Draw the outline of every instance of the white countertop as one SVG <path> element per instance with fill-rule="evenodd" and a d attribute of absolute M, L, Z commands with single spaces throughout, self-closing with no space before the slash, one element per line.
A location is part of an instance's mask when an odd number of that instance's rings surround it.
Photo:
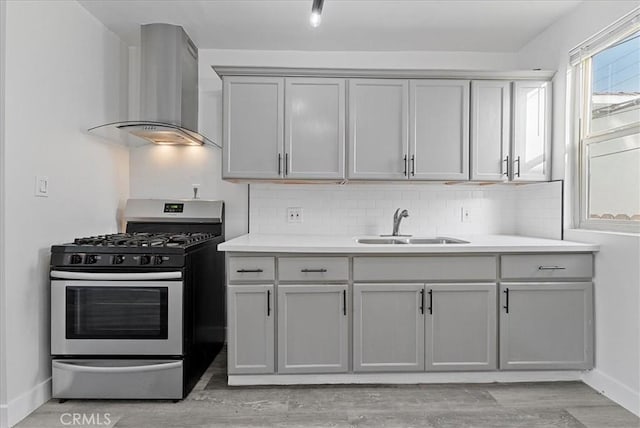
<path fill-rule="evenodd" d="M 358 244 L 355 239 L 368 237 L 366 236 L 290 235 L 265 234 L 246 234 L 218 245 L 219 250 L 227 252 L 308 253 L 334 253 L 401 254 L 424 253 L 495 253 L 568 252 L 592 252 L 600 250 L 598 245 L 568 241 L 505 235 L 447 236 L 470 242 L 466 244 L 433 244 L 425 245 L 413 244 L 409 245 L 379 244 Z"/>

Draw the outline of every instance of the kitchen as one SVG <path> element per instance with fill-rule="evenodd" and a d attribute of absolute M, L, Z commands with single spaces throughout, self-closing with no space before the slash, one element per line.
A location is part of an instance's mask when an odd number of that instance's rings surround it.
<path fill-rule="evenodd" d="M 400 223 L 400 232 L 422 237 L 508 234 L 579 241 L 600 246 L 594 260 L 595 368 L 580 374 L 580 380 L 631 412 L 638 414 L 640 382 L 638 234 L 608 233 L 576 228 L 573 218 L 575 193 L 572 186 L 562 186 L 573 178 L 570 132 L 571 116 L 567 116 L 569 51 L 636 8 L 636 2 L 565 2 L 553 9 L 545 9 L 542 2 L 486 2 L 507 16 L 509 26 L 493 34 L 484 27 L 469 32 L 482 8 L 449 11 L 450 17 L 434 14 L 445 6 L 437 2 L 403 2 L 403 19 L 410 19 L 412 6 L 426 16 L 426 9 L 451 27 L 443 30 L 420 33 L 402 32 L 403 20 L 381 35 L 375 32 L 382 21 L 371 9 L 382 8 L 385 2 L 326 2 L 318 29 L 308 25 L 311 1 L 247 2 L 235 9 L 230 2 L 198 2 L 182 16 L 170 6 L 112 5 L 107 2 L 0 2 L 2 50 L 2 153 L 2 245 L 0 295 L 0 424 L 13 426 L 48 400 L 51 392 L 49 263 L 51 246 L 79 237 L 122 231 L 126 200 L 136 198 L 189 199 L 196 184 L 202 199 L 225 200 L 226 240 L 248 233 L 315 234 L 354 236 L 391 234 L 394 210 L 407 209 L 409 216 Z M 462 74 L 468 70 L 503 71 L 540 69 L 553 71 L 551 182 L 525 185 L 505 184 L 498 185 L 426 183 L 358 183 L 286 184 L 223 179 L 223 151 L 213 147 L 160 147 L 149 145 L 133 148 L 102 142 L 84 132 L 90 127 L 131 117 L 140 102 L 135 87 L 139 57 L 134 29 L 147 22 L 171 22 L 182 25 L 199 47 L 199 131 L 220 144 L 223 140 L 223 83 L 211 66 L 229 69 L 242 67 L 373 70 L 455 70 Z M 46 178 L 48 197 L 34 197 L 35 177 Z M 266 36 L 286 24 L 301 37 Z M 349 27 L 365 8 L 369 30 Z M 287 208 L 301 208 L 302 222 L 288 222 Z M 209 19 L 216 39 L 206 42 Z M 102 411 L 86 402 L 83 412 Z M 464 222 L 462 208 L 468 208 L 468 222 Z M 398 40 L 386 37 L 397 32 Z"/>

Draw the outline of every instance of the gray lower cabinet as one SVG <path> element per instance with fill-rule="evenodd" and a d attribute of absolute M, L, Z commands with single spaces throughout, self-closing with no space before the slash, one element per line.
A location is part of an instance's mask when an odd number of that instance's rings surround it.
<path fill-rule="evenodd" d="M 427 284 L 425 288 L 425 366 L 427 371 L 495 370 L 497 366 L 496 331 L 497 327 L 496 314 L 496 293 L 497 285 L 493 283 L 467 283 L 465 284 Z"/>
<path fill-rule="evenodd" d="M 348 328 L 349 302 L 346 284 L 297 284 L 287 285 L 279 284 L 278 293 L 278 373 L 333 373 L 346 372 L 348 368 Z"/>
<path fill-rule="evenodd" d="M 249 374 L 274 373 L 274 317 L 275 319 L 273 288 L 273 284 L 260 284 L 256 285 L 228 285 L 227 290 L 228 351 L 228 374 Z"/>
<path fill-rule="evenodd" d="M 353 327 L 354 342 L 353 351 L 353 371 L 358 372 L 375 371 L 379 372 L 418 371 L 424 370 L 424 325 L 423 302 L 424 284 L 401 283 L 369 284 L 356 283 L 353 287 L 354 312 Z"/>
<path fill-rule="evenodd" d="M 536 282 L 532 283 L 502 283 L 500 287 L 500 369 L 505 370 L 550 369 L 587 369 L 593 367 L 593 298 L 591 282 Z"/>

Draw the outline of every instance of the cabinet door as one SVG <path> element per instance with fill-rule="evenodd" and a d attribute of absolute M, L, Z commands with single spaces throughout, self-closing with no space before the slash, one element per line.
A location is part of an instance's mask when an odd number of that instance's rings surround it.
<path fill-rule="evenodd" d="M 274 310 L 273 285 L 228 285 L 227 290 L 228 359 L 228 374 L 274 373 Z"/>
<path fill-rule="evenodd" d="M 357 372 L 376 371 L 382 372 L 419 371 L 424 370 L 424 308 L 423 303 L 424 291 L 423 284 L 405 284 L 392 283 L 388 284 L 354 284 L 354 321 L 353 370 Z"/>
<path fill-rule="evenodd" d="M 513 139 L 512 180 L 517 181 L 545 181 L 550 179 L 551 160 L 550 155 L 551 127 L 550 121 L 551 99 L 551 82 L 541 81 L 522 81 L 514 83 L 513 91 L 514 101 L 514 115 L 513 120 L 514 132 Z"/>
<path fill-rule="evenodd" d="M 508 180 L 510 137 L 511 83 L 507 81 L 471 81 L 471 180 L 500 181 Z"/>
<path fill-rule="evenodd" d="M 345 103 L 345 81 L 341 79 L 319 78 L 287 78 L 285 94 L 285 172 L 286 178 L 309 179 L 339 179 L 344 178 Z"/>
<path fill-rule="evenodd" d="M 283 167 L 284 94 L 284 79 L 269 77 L 225 77 L 223 83 L 223 178 L 281 178 Z"/>
<path fill-rule="evenodd" d="M 348 177 L 352 179 L 407 179 L 408 143 L 408 81 L 389 79 L 352 79 L 349 83 L 349 128 Z"/>
<path fill-rule="evenodd" d="M 443 371 L 492 370 L 496 369 L 496 332 L 497 328 L 496 315 L 496 283 L 477 284 L 435 284 L 426 286 L 425 305 L 425 365 L 427 371 Z"/>
<path fill-rule="evenodd" d="M 557 369 L 588 369 L 593 367 L 593 323 L 592 282 L 570 283 L 557 283 L 503 283 L 500 288 L 500 365 L 502 370 Z"/>
<path fill-rule="evenodd" d="M 410 178 L 430 180 L 467 180 L 469 176 L 468 168 L 469 142 L 469 80 L 412 80 L 410 84 L 410 129 L 409 133 L 410 149 Z"/>
<path fill-rule="evenodd" d="M 348 371 L 348 310 L 347 285 L 296 285 L 278 285 L 278 373 L 301 373 L 344 372 Z"/>

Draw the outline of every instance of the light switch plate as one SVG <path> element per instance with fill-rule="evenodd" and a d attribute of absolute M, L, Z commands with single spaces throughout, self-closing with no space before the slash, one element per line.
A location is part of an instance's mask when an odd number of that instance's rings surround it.
<path fill-rule="evenodd" d="M 48 197 L 49 185 L 49 181 L 48 177 L 44 176 L 36 176 L 35 183 L 35 190 L 34 192 L 35 196 L 42 197 Z"/>

